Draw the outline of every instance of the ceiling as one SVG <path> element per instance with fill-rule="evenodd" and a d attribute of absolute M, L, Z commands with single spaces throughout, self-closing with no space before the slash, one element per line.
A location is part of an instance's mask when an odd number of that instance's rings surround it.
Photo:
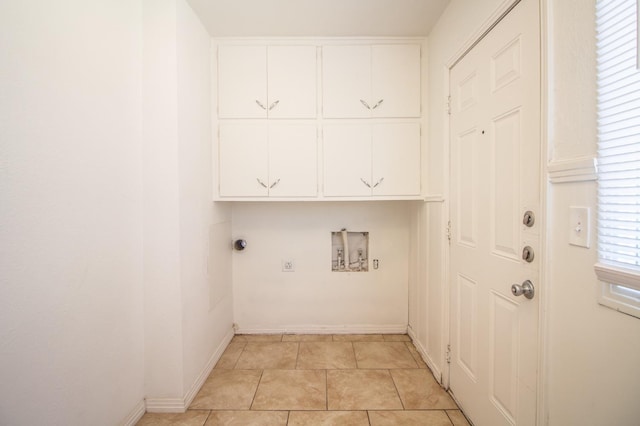
<path fill-rule="evenodd" d="M 426 36 L 451 0 L 187 0 L 203 22 L 212 37 L 294 37 L 317 36 L 324 37 L 347 36 Z"/>

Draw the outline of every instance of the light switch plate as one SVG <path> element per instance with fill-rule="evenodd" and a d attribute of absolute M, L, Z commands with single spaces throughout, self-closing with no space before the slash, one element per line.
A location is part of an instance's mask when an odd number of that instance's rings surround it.
<path fill-rule="evenodd" d="M 569 244 L 571 245 L 588 248 L 590 247 L 590 208 L 588 207 L 570 206 L 569 219 Z"/>

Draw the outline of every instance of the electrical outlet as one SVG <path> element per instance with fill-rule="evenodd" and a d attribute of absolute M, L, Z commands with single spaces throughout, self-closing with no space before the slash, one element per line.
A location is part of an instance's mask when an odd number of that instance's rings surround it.
<path fill-rule="evenodd" d="M 282 271 L 285 272 L 294 272 L 295 270 L 294 261 L 290 259 L 286 259 L 288 260 L 282 260 Z"/>

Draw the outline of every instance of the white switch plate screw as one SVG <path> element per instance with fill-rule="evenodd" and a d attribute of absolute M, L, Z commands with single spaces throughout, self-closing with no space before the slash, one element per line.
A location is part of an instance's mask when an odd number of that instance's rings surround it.
<path fill-rule="evenodd" d="M 287 260 L 282 260 L 282 271 L 285 272 L 294 272 L 295 270 L 294 261 L 289 259 Z"/>

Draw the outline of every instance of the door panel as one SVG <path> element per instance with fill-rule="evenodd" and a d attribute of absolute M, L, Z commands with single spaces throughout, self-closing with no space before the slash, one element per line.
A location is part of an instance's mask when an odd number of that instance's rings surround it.
<path fill-rule="evenodd" d="M 520 256 L 520 226 L 522 222 L 520 217 L 520 208 L 521 202 L 519 195 L 521 185 L 520 176 L 521 172 L 520 161 L 521 130 L 520 121 L 522 112 L 518 109 L 493 119 L 492 158 L 493 165 L 489 168 L 493 171 L 493 179 L 491 195 L 492 239 L 492 249 L 494 254 L 518 261 Z"/>
<path fill-rule="evenodd" d="M 477 329 L 478 321 L 477 316 L 478 312 L 477 287 L 477 283 L 471 279 L 461 274 L 457 276 L 458 286 L 458 290 L 457 305 L 459 306 L 457 320 L 457 333 L 458 337 L 457 346 L 459 349 L 457 352 L 457 361 L 471 379 L 475 380 L 477 376 L 477 370 L 478 334 Z"/>
<path fill-rule="evenodd" d="M 490 346 L 491 371 L 490 380 L 491 400 L 494 404 L 510 422 L 515 424 L 515 419 L 517 399 L 517 382 L 519 309 L 516 303 L 495 292 L 491 292 L 490 329 L 491 329 Z"/>
<path fill-rule="evenodd" d="M 459 207 L 457 217 L 457 242 L 472 248 L 476 247 L 478 236 L 478 195 L 479 191 L 478 184 L 478 175 L 479 167 L 478 162 L 477 129 L 471 129 L 458 136 L 458 140 L 455 160 L 460 166 L 456 168 L 457 172 L 457 204 Z"/>
<path fill-rule="evenodd" d="M 527 209 L 539 215 L 540 98 L 538 2 L 532 0 L 523 0 L 450 71 L 451 117 L 450 209 L 453 235 L 450 254 L 451 300 L 451 345 L 450 388 L 465 412 L 476 426 L 513 425 L 534 425 L 536 421 L 536 394 L 538 295 L 531 299 L 511 294 L 511 285 L 530 279 L 539 292 L 538 260 L 527 264 L 521 257 L 523 246 L 530 245 L 536 253 L 539 249 L 539 224 L 530 228 L 523 225 L 522 216 Z"/>

